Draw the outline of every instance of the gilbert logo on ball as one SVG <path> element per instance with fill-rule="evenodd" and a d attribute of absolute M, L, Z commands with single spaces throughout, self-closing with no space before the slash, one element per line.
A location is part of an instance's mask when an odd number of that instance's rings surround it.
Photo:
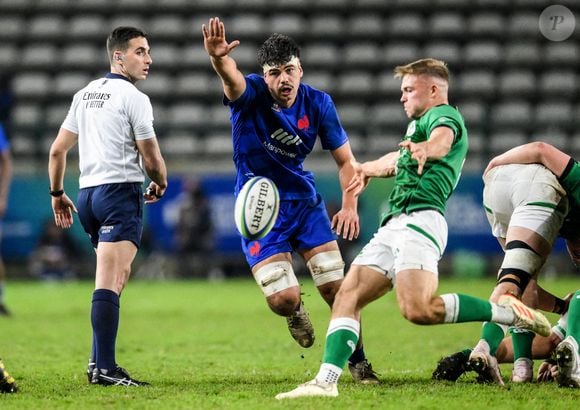
<path fill-rule="evenodd" d="M 244 184 L 236 199 L 235 206 L 235 223 L 238 230 L 243 237 L 253 240 L 264 238 L 270 232 L 276 221 L 279 209 L 279 194 L 276 186 L 273 181 L 265 177 L 257 176 L 252 178 Z"/>

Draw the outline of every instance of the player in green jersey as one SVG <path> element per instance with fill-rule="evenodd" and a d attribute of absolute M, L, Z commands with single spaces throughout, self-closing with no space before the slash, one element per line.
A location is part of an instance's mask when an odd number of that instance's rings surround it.
<path fill-rule="evenodd" d="M 445 250 L 447 239 L 447 225 L 443 215 L 446 203 L 458 181 L 468 148 L 467 132 L 461 114 L 448 103 L 449 72 L 444 62 L 433 59 L 423 59 L 395 68 L 395 77 L 401 78 L 401 100 L 406 114 L 411 120 L 398 150 L 387 154 L 377 160 L 355 165 L 356 174 L 348 188 L 360 195 L 371 177 L 395 177 L 395 187 L 389 197 L 389 208 L 382 218 L 381 226 L 374 236 L 355 259 L 336 297 L 327 334 L 323 362 L 315 378 L 289 392 L 278 394 L 275 398 L 282 399 L 309 396 L 338 396 L 337 383 L 348 358 L 357 344 L 360 328 L 360 313 L 362 308 L 395 288 L 401 314 L 411 322 L 422 325 L 474 321 L 493 321 L 509 325 L 516 324 L 545 335 L 549 335 L 550 325 L 546 318 L 510 296 L 503 297 L 497 304 L 462 294 L 437 295 L 438 277 L 438 262 Z"/>
<path fill-rule="evenodd" d="M 580 164 L 569 155 L 544 142 L 535 142 L 516 147 L 492 159 L 485 171 L 486 174 L 501 165 L 516 164 L 542 164 L 547 168 L 557 177 L 560 184 L 568 196 L 571 210 L 568 215 L 572 215 L 570 223 L 564 222 L 565 232 L 563 232 L 569 254 L 576 266 L 580 266 L 580 231 L 574 222 L 580 208 Z M 558 383 L 562 386 L 580 388 L 580 291 L 577 291 L 571 298 L 568 310 L 568 326 L 566 337 L 556 348 L 556 353 L 558 365 Z"/>
<path fill-rule="evenodd" d="M 519 299 L 523 297 L 527 306 L 564 315 L 568 304 L 538 287 L 535 280 L 550 253 L 558 234 L 565 235 L 561 228 L 574 226 L 565 219 L 570 217 L 569 208 L 569 199 L 565 190 L 552 172 L 541 164 L 506 164 L 493 168 L 484 174 L 483 204 L 493 235 L 497 239 L 505 253 L 498 273 L 497 282 L 489 301 L 496 302 L 500 296 L 508 293 Z M 469 355 L 469 362 L 465 365 L 479 374 L 479 380 L 497 382 L 500 386 L 504 384 L 498 364 L 499 358 L 497 351 L 506 334 L 507 326 L 487 321 L 483 326 L 480 339 Z M 513 328 L 511 332 L 514 349 L 514 364 L 511 380 L 517 383 L 530 382 L 533 378 L 532 344 L 535 337 L 534 333 L 523 329 Z M 435 379 L 455 380 L 462 372 L 458 361 L 463 354 L 455 354 L 441 359 L 433 375 Z"/>

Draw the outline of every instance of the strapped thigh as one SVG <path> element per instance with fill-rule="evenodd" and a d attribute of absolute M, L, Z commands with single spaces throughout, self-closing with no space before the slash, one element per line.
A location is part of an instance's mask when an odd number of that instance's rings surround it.
<path fill-rule="evenodd" d="M 340 251 L 327 251 L 325 252 L 321 252 L 315 255 L 307 262 L 307 266 L 310 271 L 313 278 L 314 282 L 317 287 L 325 284 L 331 282 L 343 279 L 344 277 L 344 268 L 345 264 L 341 256 Z"/>

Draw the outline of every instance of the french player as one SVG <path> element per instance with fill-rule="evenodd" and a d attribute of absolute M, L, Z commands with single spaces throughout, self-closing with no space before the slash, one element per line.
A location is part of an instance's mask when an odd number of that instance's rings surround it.
<path fill-rule="evenodd" d="M 281 202 L 278 219 L 271 232 L 262 239 L 254 241 L 242 238 L 242 247 L 255 279 L 273 312 L 286 318 L 291 335 L 303 348 L 311 347 L 314 341 L 314 331 L 308 315 L 301 300 L 299 283 L 292 267 L 292 253 L 297 252 L 303 257 L 321 296 L 331 307 L 344 276 L 344 264 L 333 230 L 344 238 L 351 240 L 359 235 L 359 222 L 356 196 L 343 191 L 353 175 L 354 158 L 346 133 L 340 123 L 336 108 L 330 96 L 301 82 L 303 74 L 299 48 L 292 38 L 278 34 L 271 35 L 258 49 L 258 62 L 262 69 L 262 75 L 252 74 L 245 76 L 239 71 L 231 52 L 241 43 L 237 41 L 226 42 L 224 23 L 218 17 L 209 19 L 209 24 L 202 27 L 204 45 L 214 69 L 223 82 L 224 102 L 230 109 L 233 135 L 234 157 L 237 173 L 235 192 L 237 194 L 246 181 L 255 176 L 269 177 L 279 189 Z M 323 149 L 330 151 L 338 167 L 340 184 L 343 189 L 342 208 L 330 222 L 323 200 L 315 188 L 313 174 L 303 169 L 303 162 L 314 146 L 319 135 Z M 355 380 L 365 383 L 377 383 L 378 379 L 369 364 L 360 343 L 350 359 L 350 368 Z"/>
<path fill-rule="evenodd" d="M 132 27 L 118 27 L 111 32 L 107 40 L 107 50 L 110 61 L 110 73 L 91 82 L 75 94 L 69 111 L 50 150 L 49 164 L 50 192 L 56 225 L 62 228 L 70 228 L 73 223 L 73 212 L 77 212 L 77 207 L 64 191 L 64 181 L 67 153 L 78 142 L 80 175 L 79 182 L 80 191 L 77 199 L 79 220 L 90 238 L 96 253 L 96 277 L 91 310 L 91 321 L 93 332 L 93 345 L 87 373 L 90 384 L 136 386 L 146 383 L 134 379 L 116 363 L 115 347 L 119 318 L 120 295 L 130 276 L 132 262 L 140 245 L 142 230 L 143 204 L 154 203 L 162 197 L 167 187 L 167 173 L 165 163 L 160 151 L 153 126 L 153 112 L 149 98 L 135 87 L 136 82 L 147 78 L 152 61 L 147 33 Z M 145 194 L 141 192 L 146 173 L 151 180 Z"/>

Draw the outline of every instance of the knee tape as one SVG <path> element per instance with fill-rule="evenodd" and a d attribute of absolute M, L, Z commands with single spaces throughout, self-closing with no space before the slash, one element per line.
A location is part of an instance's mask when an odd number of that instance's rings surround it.
<path fill-rule="evenodd" d="M 512 248 L 509 246 L 511 242 L 506 245 L 505 257 L 500 269 L 518 269 L 528 273 L 530 276 L 534 276 L 541 268 L 544 262 L 543 258 L 531 249 L 520 247 Z"/>
<path fill-rule="evenodd" d="M 254 275 L 256 281 L 262 290 L 265 296 L 267 297 L 284 290 L 295 286 L 299 286 L 299 284 L 290 262 L 280 261 L 278 262 L 272 262 L 261 267 Z"/>
<path fill-rule="evenodd" d="M 344 268 L 345 264 L 341 256 L 340 251 L 328 251 L 326 252 L 322 252 L 315 255 L 307 262 L 307 266 L 313 278 L 315 285 L 318 286 L 331 282 L 343 279 L 344 277 Z"/>
<path fill-rule="evenodd" d="M 540 269 L 544 262 L 543 258 L 526 245 L 522 243 L 525 247 L 519 244 L 519 240 L 515 244 L 511 242 L 506 245 L 506 253 L 500 271 L 498 278 L 498 283 L 505 282 L 512 282 L 519 286 L 522 291 L 525 289 L 529 281 Z M 516 276 L 519 280 L 505 277 L 508 275 Z"/>

